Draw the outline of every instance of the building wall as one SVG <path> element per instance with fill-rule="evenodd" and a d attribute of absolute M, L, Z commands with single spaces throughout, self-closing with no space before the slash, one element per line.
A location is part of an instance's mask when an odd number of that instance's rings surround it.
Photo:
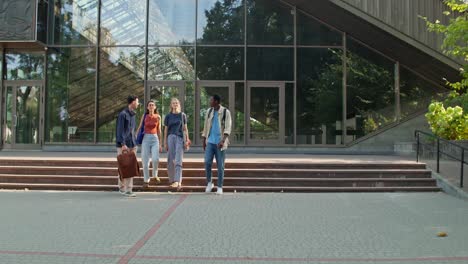
<path fill-rule="evenodd" d="M 15 41 L 20 40 L 24 41 L 29 40 L 34 40 L 35 36 L 34 31 L 34 26 L 33 19 L 35 15 L 35 1 L 29 0 L 2 0 L 0 3 L 0 41 Z"/>
<path fill-rule="evenodd" d="M 435 50 L 442 52 L 441 47 L 443 39 L 442 35 L 428 31 L 425 22 L 419 16 L 427 17 L 431 21 L 439 20 L 443 24 L 447 24 L 450 18 L 454 17 L 453 15 L 449 16 L 443 15 L 443 11 L 448 11 L 447 7 L 442 0 L 338 0 L 353 6 L 379 20 Z"/>

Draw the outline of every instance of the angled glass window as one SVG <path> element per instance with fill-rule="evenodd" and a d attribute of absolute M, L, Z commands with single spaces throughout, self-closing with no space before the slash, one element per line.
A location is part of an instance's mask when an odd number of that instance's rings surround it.
<path fill-rule="evenodd" d="M 101 45 L 145 45 L 146 6 L 146 0 L 102 0 L 101 11 Z"/>
<path fill-rule="evenodd" d="M 298 48 L 298 70 L 297 92 L 296 96 L 297 100 L 297 136 L 296 140 L 297 144 L 319 144 L 338 145 L 342 144 L 342 128 L 343 90 L 343 82 L 342 49 L 305 48 Z"/>
<path fill-rule="evenodd" d="M 244 6 L 241 0 L 233 0 L 229 1 L 219 0 L 198 0 L 198 20 L 197 31 L 198 43 L 205 44 L 244 44 Z"/>
<path fill-rule="evenodd" d="M 100 49 L 100 74 L 98 128 L 98 141 L 108 143 L 115 142 L 115 131 L 116 120 L 119 112 L 127 106 L 126 99 L 129 95 L 136 95 L 142 103 L 144 99 L 144 82 L 145 52 L 143 48 L 133 47 L 109 47 Z M 139 107 L 140 112 L 145 108 Z"/>
<path fill-rule="evenodd" d="M 46 104 L 46 114 L 45 137 L 46 142 L 94 142 L 95 99 L 96 63 L 96 48 L 48 48 L 47 70 L 48 74 Z"/>
<path fill-rule="evenodd" d="M 347 117 L 346 123 L 347 131 L 346 143 L 353 141 L 395 121 L 395 98 L 394 71 L 395 63 L 372 50 L 348 37 L 347 42 L 348 53 L 347 54 Z"/>
<path fill-rule="evenodd" d="M 409 70 L 402 65 L 400 68 L 400 95 L 401 117 L 404 118 L 421 112 L 422 111 L 427 110 L 428 106 L 433 99 L 442 100 L 448 93 L 450 91 L 424 79 L 418 75 Z"/>
<path fill-rule="evenodd" d="M 192 44 L 195 40 L 195 24 L 196 4 L 196 0 L 149 0 L 149 26 L 148 41 L 149 45 L 162 45 L 185 44 Z"/>
<path fill-rule="evenodd" d="M 183 46 L 181 47 L 165 47 L 149 48 L 148 53 L 148 80 L 192 80 L 195 78 L 194 73 L 194 48 Z"/>
<path fill-rule="evenodd" d="M 244 48 L 216 47 L 197 47 L 197 77 L 201 80 L 244 80 Z"/>
<path fill-rule="evenodd" d="M 279 1 L 263 0 L 246 0 L 247 6 L 247 44 L 268 45 L 294 45 L 294 16 L 292 12 L 292 8 Z"/>
<path fill-rule="evenodd" d="M 297 17 L 297 45 L 328 46 L 342 46 L 342 33 L 331 28 L 322 23 L 306 14 L 298 10 Z"/>
<path fill-rule="evenodd" d="M 247 59 L 247 80 L 265 80 L 288 81 L 294 81 L 294 48 L 265 48 L 248 48 Z"/>
<path fill-rule="evenodd" d="M 61 45 L 78 45 L 95 44 L 97 40 L 97 24 L 98 0 L 55 0 L 54 5 L 53 19 L 52 26 L 53 24 L 52 44 Z"/>

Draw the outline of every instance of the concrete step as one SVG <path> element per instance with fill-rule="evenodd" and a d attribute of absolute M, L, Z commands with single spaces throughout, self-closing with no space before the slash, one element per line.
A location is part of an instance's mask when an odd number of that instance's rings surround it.
<path fill-rule="evenodd" d="M 225 176 L 236 177 L 263 177 L 272 178 L 295 177 L 308 178 L 312 177 L 325 178 L 332 177 L 336 178 L 353 177 L 366 178 L 364 177 L 377 178 L 431 178 L 431 171 L 423 169 L 356 169 L 263 169 L 256 168 L 242 169 L 234 169 L 229 168 L 225 169 Z M 106 167 L 63 167 L 41 166 L 0 166 L 0 174 L 31 175 L 61 175 L 104 176 L 116 176 L 118 173 L 116 168 Z M 183 173 L 183 177 L 196 177 L 203 176 L 206 171 L 202 168 L 184 168 Z M 158 175 L 161 177 L 167 177 L 167 169 L 163 167 L 158 169 Z M 143 172 L 141 169 L 140 173 L 142 176 Z M 213 173 L 216 175 L 216 168 Z"/>
<path fill-rule="evenodd" d="M 326 187 L 376 187 L 409 186 L 436 186 L 436 179 L 426 178 L 414 178 L 410 179 L 394 178 L 269 178 L 261 177 L 257 178 L 237 177 L 227 177 L 223 180 L 225 185 L 234 186 L 282 186 L 291 187 L 295 186 Z M 117 180 L 117 176 L 56 176 L 34 175 L 0 175 L 0 183 L 13 183 L 64 184 L 104 185 L 116 184 Z M 206 183 L 205 177 L 191 177 L 183 179 L 183 183 L 192 186 L 204 186 Z M 169 181 L 167 177 L 161 177 L 161 183 L 157 184 L 153 179 L 149 185 L 170 185 Z M 134 177 L 134 185 L 143 185 L 143 177 Z M 216 184 L 216 177 L 214 181 Z"/>
<path fill-rule="evenodd" d="M 356 162 L 344 163 L 309 163 L 293 162 L 289 163 L 280 161 L 281 162 L 263 162 L 259 163 L 249 162 L 232 162 L 228 161 L 226 164 L 226 168 L 235 168 L 239 169 L 246 168 L 255 168 L 259 169 L 263 168 L 276 169 L 356 169 L 425 169 L 426 165 L 422 163 L 360 163 Z M 0 159 L 0 166 L 31 166 L 74 167 L 102 167 L 117 168 L 117 162 L 112 160 L 52 160 L 48 159 L 40 160 L 34 159 L 28 160 Z M 202 160 L 198 161 L 184 161 L 184 168 L 204 168 L 204 164 Z M 159 168 L 165 168 L 167 165 L 165 160 L 161 160 L 159 164 Z M 212 167 L 216 167 L 216 163 L 214 163 Z"/>
<path fill-rule="evenodd" d="M 294 187 L 258 186 L 226 186 L 223 187 L 224 192 L 228 193 L 236 191 L 237 192 L 435 192 L 442 191 L 437 187 Z M 39 184 L 5 183 L 0 183 L 0 189 L 15 189 L 22 190 L 26 189 L 33 190 L 66 190 L 89 191 L 115 191 L 117 196 L 117 187 L 114 185 L 83 185 L 78 184 L 74 185 L 64 184 Z M 180 191 L 187 192 L 203 192 L 206 186 L 194 186 L 184 185 Z M 145 190 L 146 191 L 168 192 L 166 191 L 176 192 L 176 189 L 166 186 L 152 186 Z M 134 191 L 142 191 L 141 186 L 135 186 Z"/>

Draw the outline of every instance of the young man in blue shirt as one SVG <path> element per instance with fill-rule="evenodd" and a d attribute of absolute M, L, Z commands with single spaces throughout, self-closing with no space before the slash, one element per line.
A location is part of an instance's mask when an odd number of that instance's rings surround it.
<path fill-rule="evenodd" d="M 223 194 L 223 181 L 224 177 L 225 155 L 226 150 L 229 144 L 229 136 L 231 132 L 232 121 L 230 111 L 221 105 L 221 99 L 219 95 L 214 95 L 210 97 L 210 106 L 205 117 L 204 129 L 202 134 L 203 148 L 205 152 L 205 171 L 207 182 L 207 186 L 205 190 L 207 193 L 211 192 L 213 187 L 212 178 L 212 168 L 213 158 L 216 157 L 217 169 L 217 194 Z"/>

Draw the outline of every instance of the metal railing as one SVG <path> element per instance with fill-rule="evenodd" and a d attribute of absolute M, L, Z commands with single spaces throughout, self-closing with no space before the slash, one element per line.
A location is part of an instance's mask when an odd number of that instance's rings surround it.
<path fill-rule="evenodd" d="M 442 154 L 452 159 L 460 162 L 460 176 L 459 185 L 461 188 L 463 187 L 464 165 L 468 163 L 465 159 L 465 153 L 468 153 L 468 148 L 465 147 L 445 139 L 439 137 L 433 134 L 418 130 L 415 130 L 416 144 L 417 144 L 416 149 L 417 147 L 416 154 L 416 161 L 419 162 L 420 154 L 420 145 L 432 146 L 433 145 L 423 143 L 420 139 L 420 135 L 422 135 L 431 138 L 436 144 L 436 172 L 440 174 L 440 158 Z M 453 146 L 460 149 L 461 153 L 461 158 L 456 157 L 453 153 L 449 153 L 440 147 L 440 142 L 446 143 L 451 146 Z"/>

